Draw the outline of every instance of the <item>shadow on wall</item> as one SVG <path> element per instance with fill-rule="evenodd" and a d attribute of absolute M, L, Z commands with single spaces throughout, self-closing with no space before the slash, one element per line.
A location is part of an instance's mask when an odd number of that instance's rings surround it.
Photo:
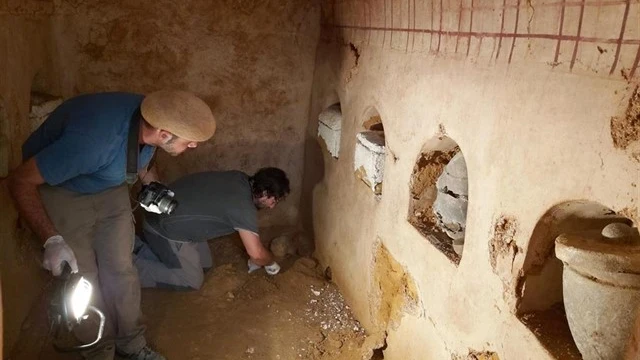
<path fill-rule="evenodd" d="M 333 158 L 337 159 L 339 158 L 342 124 L 342 111 L 340 103 L 335 103 L 322 111 L 318 117 L 318 136 L 321 147 L 330 154 Z"/>
<path fill-rule="evenodd" d="M 424 146 L 414 166 L 410 183 L 410 201 L 408 215 L 408 221 L 455 265 L 459 264 L 462 255 L 464 243 L 468 197 L 468 189 L 467 170 L 463 155 L 455 141 L 443 135 L 430 139 Z"/>
<path fill-rule="evenodd" d="M 333 92 L 325 101 L 321 112 L 317 116 L 312 116 L 305 140 L 304 171 L 300 207 L 302 227 L 307 234 L 313 234 L 313 191 L 316 185 L 321 182 L 325 174 L 325 154 L 328 154 L 337 160 L 339 158 L 342 124 L 343 120 L 340 100 L 337 93 Z"/>
<path fill-rule="evenodd" d="M 10 154 L 11 148 L 9 142 L 9 125 L 6 110 L 3 99 L 0 97 L 0 179 L 8 176 L 10 165 Z"/>
<path fill-rule="evenodd" d="M 563 263 L 554 255 L 555 243 L 557 237 L 562 234 L 576 234 L 593 233 L 599 236 L 601 231 L 606 225 L 616 222 L 622 222 L 631 224 L 631 220 L 598 203 L 587 201 L 570 201 L 555 206 L 545 213 L 534 228 L 523 267 L 524 276 L 520 283 L 521 288 L 519 292 L 520 298 L 517 305 L 517 316 L 538 338 L 543 345 L 556 357 L 560 359 L 582 359 L 570 332 L 563 300 Z"/>

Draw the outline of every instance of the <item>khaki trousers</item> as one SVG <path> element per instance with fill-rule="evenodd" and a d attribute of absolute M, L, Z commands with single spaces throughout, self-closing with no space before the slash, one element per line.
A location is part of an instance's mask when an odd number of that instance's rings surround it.
<path fill-rule="evenodd" d="M 58 187 L 43 185 L 39 190 L 47 212 L 57 229 L 74 252 L 78 262 L 79 272 L 94 285 L 92 304 L 104 312 L 107 319 L 103 341 L 95 348 L 83 354 L 87 359 L 113 359 L 115 348 L 124 353 L 135 353 L 147 344 L 143 336 L 145 328 L 140 323 L 141 312 L 140 307 L 140 285 L 137 272 L 132 260 L 132 253 L 134 242 L 134 227 L 127 185 L 111 188 L 96 194 L 80 194 Z"/>

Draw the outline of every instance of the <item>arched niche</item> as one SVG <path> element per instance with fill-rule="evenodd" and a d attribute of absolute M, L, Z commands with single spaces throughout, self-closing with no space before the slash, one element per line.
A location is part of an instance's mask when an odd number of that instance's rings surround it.
<path fill-rule="evenodd" d="M 46 119 L 63 101 L 62 97 L 57 96 L 37 91 L 31 91 L 29 119 L 31 131 L 35 131 Z"/>
<path fill-rule="evenodd" d="M 339 156 L 342 122 L 342 111 L 340 103 L 338 102 L 325 108 L 318 116 L 318 137 L 322 139 L 325 145 L 325 149 L 331 154 L 331 156 L 337 159 Z"/>
<path fill-rule="evenodd" d="M 631 224 L 631 220 L 617 213 L 611 209 L 597 202 L 581 200 L 563 202 L 552 207 L 540 218 L 533 231 L 528 247 L 523 267 L 523 276 L 519 287 L 520 296 L 515 314 L 535 335 L 546 349 L 558 359 L 582 359 L 571 334 L 567 320 L 563 300 L 563 264 L 554 254 L 556 238 L 562 234 L 577 234 L 592 233 L 598 236 L 603 228 L 610 223 L 619 222 Z"/>
<path fill-rule="evenodd" d="M 356 176 L 360 179 L 377 195 L 381 195 L 384 175 L 385 154 L 386 153 L 384 127 L 381 116 L 375 108 L 369 108 L 365 113 L 364 120 L 362 123 L 362 130 L 356 134 L 356 140 L 354 160 L 354 168 Z"/>
<path fill-rule="evenodd" d="M 410 184 L 410 198 L 408 214 L 408 220 L 421 234 L 454 263 L 458 264 L 462 255 L 464 244 L 466 225 L 467 208 L 469 199 L 467 169 L 463 154 L 455 141 L 447 136 L 439 136 L 431 139 L 424 145 L 417 159 L 412 172 Z"/>

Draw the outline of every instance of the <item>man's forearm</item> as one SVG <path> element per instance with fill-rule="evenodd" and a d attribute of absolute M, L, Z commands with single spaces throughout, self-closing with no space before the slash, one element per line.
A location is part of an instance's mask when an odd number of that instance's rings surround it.
<path fill-rule="evenodd" d="M 256 265 L 263 266 L 271 264 L 274 260 L 272 254 L 262 244 L 258 235 L 257 234 L 247 230 L 238 230 L 240 236 L 244 246 L 247 252 L 251 259 Z"/>
<path fill-rule="evenodd" d="M 12 178 L 9 178 L 9 189 L 18 209 L 19 214 L 26 220 L 29 226 L 40 239 L 44 242 L 50 237 L 58 234 L 44 207 L 38 190 L 38 186 Z"/>
<path fill-rule="evenodd" d="M 139 176 L 143 185 L 146 185 L 152 182 L 159 182 L 159 178 L 155 164 L 152 167 L 147 170 L 140 170 L 139 172 Z"/>

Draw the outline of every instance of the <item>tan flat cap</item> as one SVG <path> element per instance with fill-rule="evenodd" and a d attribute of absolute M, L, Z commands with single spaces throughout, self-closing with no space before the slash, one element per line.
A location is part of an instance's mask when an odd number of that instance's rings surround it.
<path fill-rule="evenodd" d="M 200 142 L 205 141 L 212 137 L 216 129 L 216 122 L 209 106 L 201 99 L 189 92 L 177 90 L 160 90 L 147 95 L 144 99 L 141 105 L 141 114 L 148 123 L 156 128 L 168 131 L 185 140 Z"/>

